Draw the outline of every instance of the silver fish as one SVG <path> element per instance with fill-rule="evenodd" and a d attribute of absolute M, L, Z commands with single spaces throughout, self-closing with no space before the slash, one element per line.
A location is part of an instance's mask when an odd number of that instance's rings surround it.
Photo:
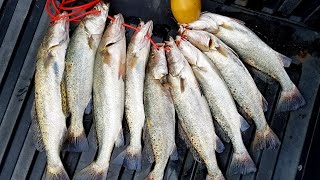
<path fill-rule="evenodd" d="M 189 64 L 177 47 L 172 37 L 170 37 L 170 41 L 166 42 L 166 46 L 171 49 L 167 53 L 167 58 L 169 69 L 169 74 L 168 79 L 174 104 L 179 119 L 178 122 L 179 132 L 181 136 L 190 148 L 196 160 L 205 162 L 208 172 L 207 179 L 218 179 L 220 180 L 225 179 L 221 171 L 218 166 L 216 158 L 215 151 L 222 152 L 224 148 L 222 143 L 215 133 L 213 122 L 207 102 L 205 98 L 201 93 L 200 88 Z"/>
<path fill-rule="evenodd" d="M 153 169 L 148 175 L 147 179 L 162 180 L 167 162 L 170 156 L 174 158 L 177 158 L 175 143 L 175 111 L 169 88 L 168 89 L 167 81 L 168 69 L 163 44 L 159 44 L 159 51 L 154 46 L 150 54 L 148 65 L 146 70 L 146 74 L 144 92 L 144 106 L 146 118 L 146 121 L 144 134 L 145 144 L 150 162 L 156 161 Z"/>
<path fill-rule="evenodd" d="M 253 72 L 263 79 L 267 80 L 271 77 L 279 82 L 282 88 L 278 107 L 280 111 L 286 111 L 295 110 L 304 105 L 305 105 L 305 101 L 303 97 L 284 69 L 284 67 L 289 67 L 292 60 L 289 58 L 275 51 L 260 39 L 257 35 L 244 25 L 244 23 L 239 20 L 216 14 L 212 13 L 203 13 L 200 18 L 199 22 L 191 23 L 187 25 L 189 28 L 208 31 L 213 33 L 238 53 L 242 60 L 253 67 Z M 218 30 L 209 30 L 217 27 L 218 24 Z"/>
<path fill-rule="evenodd" d="M 182 34 L 186 36 L 191 43 L 200 49 L 210 58 L 214 65 L 218 68 L 226 83 L 229 88 L 232 95 L 237 103 L 246 114 L 252 118 L 256 126 L 256 131 L 253 143 L 253 148 L 257 150 L 266 148 L 273 149 L 279 146 L 280 142 L 278 138 L 267 124 L 264 114 L 263 109 L 266 109 L 267 103 L 259 91 L 254 82 L 250 74 L 247 70 L 243 64 L 232 51 L 232 50 L 216 37 L 209 33 L 204 31 L 190 30 L 185 29 Z"/>
<path fill-rule="evenodd" d="M 34 133 L 34 137 L 37 149 L 41 151 L 44 149 L 47 157 L 46 179 L 69 179 L 68 175 L 64 168 L 60 158 L 60 151 L 66 132 L 66 118 L 62 109 L 62 103 L 60 83 L 61 83 L 65 65 L 65 56 L 69 40 L 69 23 L 68 18 L 61 18 L 61 19 L 53 22 L 50 26 L 39 48 L 36 61 L 35 82 L 35 101 L 32 114 L 33 118 L 32 126 Z M 68 13 L 62 13 L 60 16 L 66 15 Z"/>
<path fill-rule="evenodd" d="M 109 8 L 109 4 L 105 4 L 101 2 L 94 7 L 94 9 L 100 11 L 100 14 L 92 14 L 85 16 L 83 20 L 79 24 L 72 36 L 70 42 L 67 52 L 66 61 L 65 77 L 67 100 L 68 107 L 71 114 L 71 123 L 67 135 L 66 141 L 64 145 L 66 150 L 76 152 L 86 151 L 88 148 L 88 143 L 83 126 L 83 118 L 84 112 L 92 96 L 93 75 L 94 61 L 96 52 L 104 30 Z"/>
<path fill-rule="evenodd" d="M 234 152 L 230 166 L 228 170 L 230 174 L 245 174 L 256 171 L 255 165 L 250 156 L 246 148 L 243 143 L 240 130 L 241 126 L 245 129 L 248 127 L 248 124 L 238 112 L 235 103 L 231 94 L 227 86 L 221 76 L 218 70 L 210 61 L 207 56 L 203 54 L 200 50 L 195 47 L 188 41 L 178 36 L 176 40 L 178 47 L 187 60 L 191 66 L 195 76 L 196 77 L 207 100 L 212 114 L 215 119 L 223 130 L 226 132 L 232 143 L 234 148 Z"/>
<path fill-rule="evenodd" d="M 123 26 L 124 20 L 122 14 L 117 14 L 113 22 L 111 22 L 105 31 L 98 48 L 95 61 L 94 72 L 93 94 L 94 112 L 94 119 L 99 147 L 97 159 L 88 166 L 76 174 L 74 178 L 75 180 L 86 179 L 106 179 L 111 155 L 114 145 L 118 147 L 124 144 L 122 129 L 122 122 L 124 110 L 124 78 L 126 55 L 126 48 L 125 27 Z"/>
<path fill-rule="evenodd" d="M 141 22 L 138 27 L 139 31 L 136 31 L 132 37 L 127 50 L 126 69 L 125 92 L 125 116 L 129 127 L 130 135 L 130 143 L 126 150 L 121 153 L 115 160 L 115 164 L 123 164 L 126 168 L 134 170 L 141 170 L 141 152 L 142 146 L 141 144 L 142 130 L 145 123 L 145 115 L 143 101 L 143 93 L 145 74 L 145 70 L 150 50 L 150 41 L 146 38 L 147 33 L 151 37 L 153 26 L 153 21 L 148 21 L 147 23 Z"/>

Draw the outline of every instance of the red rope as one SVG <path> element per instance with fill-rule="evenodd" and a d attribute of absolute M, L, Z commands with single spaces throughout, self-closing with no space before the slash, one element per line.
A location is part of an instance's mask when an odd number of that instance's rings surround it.
<path fill-rule="evenodd" d="M 146 34 L 146 37 L 150 42 L 156 49 L 160 49 L 160 48 L 152 39 L 149 34 Z M 128 24 L 124 23 L 122 23 L 123 26 L 134 30 L 136 31 L 140 31 L 140 29 L 138 29 L 138 28 Z M 115 21 L 115 18 L 111 16 L 108 16 L 108 19 L 112 20 L 110 21 Z M 169 48 L 165 48 L 166 52 L 167 51 L 171 50 Z"/>
<path fill-rule="evenodd" d="M 102 0 L 94 0 L 91 2 L 82 5 L 70 7 L 66 7 L 67 5 L 71 5 L 69 4 L 77 1 L 75 0 L 62 0 L 62 1 L 59 5 L 59 6 L 56 5 L 55 0 L 47 0 L 45 8 L 47 12 L 50 17 L 51 22 L 54 21 L 67 17 L 76 16 L 69 19 L 70 22 L 79 22 L 81 18 L 87 15 L 92 14 L 98 14 L 101 12 L 97 10 L 91 10 L 81 14 L 81 12 L 83 12 L 91 8 L 101 1 Z M 154 47 L 158 49 L 160 48 L 152 39 L 149 34 L 146 34 L 146 37 Z M 125 23 L 121 24 L 125 27 L 132 29 L 136 31 L 141 31 L 136 27 Z M 59 16 L 60 13 L 61 15 L 61 11 L 68 11 L 71 10 L 76 10 L 76 11 L 63 15 Z M 50 5 L 52 5 L 55 12 L 54 15 L 50 10 Z M 108 16 L 107 18 L 113 21 L 116 19 L 114 17 Z M 165 46 L 165 50 L 168 51 L 171 49 Z"/>

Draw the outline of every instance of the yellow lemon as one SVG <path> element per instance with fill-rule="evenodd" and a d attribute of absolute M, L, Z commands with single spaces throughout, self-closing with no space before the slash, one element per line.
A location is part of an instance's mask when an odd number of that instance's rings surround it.
<path fill-rule="evenodd" d="M 201 0 L 171 0 L 171 9 L 174 16 L 176 20 L 180 23 L 189 23 L 194 21 L 198 19 L 200 15 L 201 9 Z"/>

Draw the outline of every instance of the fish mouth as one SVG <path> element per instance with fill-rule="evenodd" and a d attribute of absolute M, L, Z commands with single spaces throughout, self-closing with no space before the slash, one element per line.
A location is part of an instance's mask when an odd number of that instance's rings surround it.
<path fill-rule="evenodd" d="M 118 14 L 114 16 L 115 20 L 114 19 L 113 23 L 117 29 L 121 30 L 121 29 L 125 27 L 121 25 L 124 23 L 124 19 L 122 15 L 123 14 L 118 13 L 120 14 Z"/>
<path fill-rule="evenodd" d="M 212 49 L 215 45 L 215 42 L 213 38 L 210 33 L 204 32 L 205 31 L 193 30 L 187 30 L 187 29 L 183 32 L 183 36 L 187 37 L 190 42 L 201 50 L 204 51 L 208 51 Z"/>
<path fill-rule="evenodd" d="M 95 5 L 93 9 L 95 10 L 102 11 L 108 11 L 109 9 L 109 5 L 110 7 L 109 3 L 105 3 L 102 1 L 101 1 Z"/>
<path fill-rule="evenodd" d="M 153 25 L 153 21 L 151 20 L 149 21 L 148 22 L 144 24 L 144 22 L 142 21 L 140 22 L 139 27 L 140 31 L 143 35 L 147 35 L 147 33 L 150 37 L 152 35 Z"/>
<path fill-rule="evenodd" d="M 58 17 L 61 17 L 61 19 L 54 21 L 53 25 L 56 26 L 56 30 L 58 31 L 60 35 L 64 37 L 65 38 L 62 38 L 66 40 L 69 34 L 69 17 L 65 15 L 69 14 L 68 13 L 64 11 L 64 12 L 58 15 Z"/>

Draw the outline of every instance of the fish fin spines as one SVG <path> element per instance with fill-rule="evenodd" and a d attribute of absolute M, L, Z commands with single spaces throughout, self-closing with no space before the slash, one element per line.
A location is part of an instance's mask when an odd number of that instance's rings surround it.
<path fill-rule="evenodd" d="M 45 180 L 68 180 L 70 179 L 68 175 L 63 166 L 52 166 L 48 165 L 46 169 L 46 171 Z"/>
<path fill-rule="evenodd" d="M 225 147 L 223 143 L 217 135 L 216 134 L 216 139 L 215 137 L 216 143 L 216 147 L 215 148 L 216 152 L 221 153 L 224 151 Z"/>
<path fill-rule="evenodd" d="M 259 70 L 254 68 L 255 67 L 250 67 L 252 68 L 249 68 L 253 74 L 264 82 L 269 84 L 273 84 L 275 81 L 274 82 L 273 78 Z"/>
<path fill-rule="evenodd" d="M 206 180 L 225 180 L 225 178 L 222 173 L 220 174 L 216 175 L 212 175 L 208 174 L 207 173 Z"/>
<path fill-rule="evenodd" d="M 248 129 L 249 129 L 250 126 L 246 120 L 239 114 L 240 122 L 240 129 L 243 133 L 244 132 Z"/>
<path fill-rule="evenodd" d="M 32 107 L 31 114 L 32 121 L 31 123 L 31 127 L 33 134 L 33 139 L 34 145 L 37 150 L 41 152 L 44 150 L 44 145 L 43 140 L 41 135 L 40 126 L 37 119 L 36 109 L 35 102 L 34 102 Z"/>
<path fill-rule="evenodd" d="M 88 103 L 86 108 L 85 109 L 84 113 L 88 115 L 89 114 L 92 112 L 93 106 L 93 102 L 91 97 Z"/>
<path fill-rule="evenodd" d="M 265 113 L 268 109 L 268 103 L 262 94 L 260 92 L 261 98 L 261 104 L 263 105 L 261 105 L 263 109 L 263 110 Z"/>
<path fill-rule="evenodd" d="M 176 145 L 174 143 L 174 146 L 171 153 L 170 157 L 170 161 L 171 160 L 175 161 L 179 159 L 179 156 Z"/>
<path fill-rule="evenodd" d="M 280 146 L 280 141 L 277 136 L 272 130 L 269 126 L 266 126 L 266 127 L 260 130 L 256 130 L 255 136 L 253 141 L 252 146 L 253 150 L 256 151 L 264 149 L 274 149 Z"/>
<path fill-rule="evenodd" d="M 305 100 L 296 86 L 294 85 L 291 89 L 287 90 L 282 90 L 280 94 L 280 97 L 278 107 L 280 111 L 287 111 L 296 110 L 306 104 Z"/>
<path fill-rule="evenodd" d="M 243 153 L 233 153 L 231 162 L 229 166 L 227 174 L 228 173 L 229 175 L 240 174 L 247 174 L 252 172 L 256 172 L 256 168 L 255 164 L 251 158 L 248 152 L 247 151 Z"/>
<path fill-rule="evenodd" d="M 75 133 L 70 130 L 70 127 L 66 135 L 64 144 L 63 145 L 63 149 L 70 152 L 80 152 L 87 151 L 89 148 L 89 146 L 87 138 L 85 133 L 84 130 L 80 133 L 75 134 Z"/>
<path fill-rule="evenodd" d="M 215 131 L 218 137 L 220 137 L 221 140 L 228 143 L 230 142 L 230 138 L 228 136 L 222 128 L 215 119 L 213 122 L 214 123 Z"/>
<path fill-rule="evenodd" d="M 123 146 L 125 142 L 124 141 L 124 137 L 122 127 L 120 131 L 119 130 L 118 138 L 117 138 L 115 143 L 115 147 L 119 147 Z"/>
<path fill-rule="evenodd" d="M 283 65 L 285 67 L 289 67 L 291 65 L 292 59 L 282 54 L 277 52 L 278 53 L 278 57 L 280 61 Z"/>
<path fill-rule="evenodd" d="M 74 175 L 73 180 L 105 180 L 107 176 L 108 168 L 102 168 L 99 166 L 94 162 L 88 166 L 75 174 L 75 177 Z"/>

